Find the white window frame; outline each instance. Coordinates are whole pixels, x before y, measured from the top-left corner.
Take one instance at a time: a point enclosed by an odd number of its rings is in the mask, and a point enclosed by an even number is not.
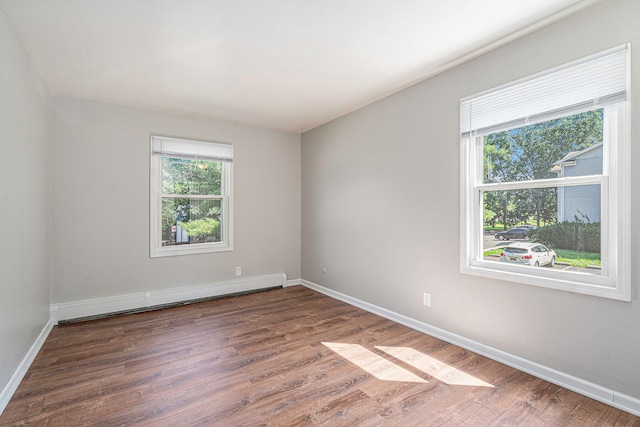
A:
[[[589,295],[627,301],[631,301],[630,257],[630,134],[628,101],[624,99],[602,106],[576,108],[542,114],[537,123],[597,108],[604,108],[603,137],[604,141],[603,170],[602,175],[557,178],[519,182],[483,183],[483,136],[496,132],[495,128],[482,132],[465,132],[464,126],[461,130],[461,222],[460,268],[462,273]],[[603,268],[600,275],[596,275],[508,264],[483,259],[483,208],[482,195],[484,191],[493,191],[532,188],[558,187],[595,184],[601,186],[601,256]],[[627,49],[627,74],[629,69],[629,49]],[[504,128],[503,130],[518,128],[520,124]],[[630,79],[627,75],[627,93]],[[537,122],[524,121],[529,125]],[[492,91],[502,90],[503,86]]]
[[[233,251],[233,145],[152,135],[150,139],[150,258],[161,257]],[[182,245],[162,246],[161,224],[162,216],[162,161],[162,157],[177,157],[221,162],[221,194],[204,196],[190,195],[182,195],[181,198],[198,199],[218,199],[222,201],[221,224],[221,241],[217,242]]]

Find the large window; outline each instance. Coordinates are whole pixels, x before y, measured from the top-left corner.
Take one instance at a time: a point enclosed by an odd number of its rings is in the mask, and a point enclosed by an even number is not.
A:
[[[233,145],[203,142],[163,137],[151,136],[151,149],[150,204],[151,208],[150,247],[151,257],[226,251],[232,250],[232,175]]]
[[[624,46],[461,100],[461,139],[462,143],[461,182],[461,272],[587,294],[626,300],[630,300],[629,229],[629,151],[627,94],[628,78],[628,48]]]

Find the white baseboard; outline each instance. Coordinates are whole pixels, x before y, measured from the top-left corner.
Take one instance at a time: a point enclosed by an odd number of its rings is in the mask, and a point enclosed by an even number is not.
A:
[[[466,349],[519,370],[591,398],[635,415],[640,416],[640,399],[635,398],[556,370],[472,340],[425,323],[377,306],[305,280],[297,281],[304,286],[331,297],[393,321],[413,329]],[[297,284],[295,280],[290,280],[293,284]]]
[[[303,285],[303,281],[300,279],[290,279],[292,280],[287,280],[287,281],[284,287],[288,287],[298,285]]]
[[[144,308],[231,294],[287,285],[286,273],[278,273],[269,275],[257,276],[199,285],[187,286],[154,291],[137,293],[55,304],[51,305],[51,314],[54,324],[62,321]]]
[[[20,363],[7,383],[0,392],[0,415],[2,414],[22,380],[26,374],[30,366],[53,328],[54,324],[50,319],[45,325],[40,333]]]

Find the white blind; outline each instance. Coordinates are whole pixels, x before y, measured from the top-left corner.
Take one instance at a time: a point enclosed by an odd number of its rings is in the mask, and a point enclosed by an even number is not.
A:
[[[164,156],[196,160],[202,160],[228,162],[233,161],[234,147],[230,144],[214,143],[155,136],[152,136],[152,151],[154,155],[160,155]]]
[[[515,128],[591,109],[626,100],[627,94],[627,85],[628,49],[625,45],[543,73],[473,96],[461,99],[461,136],[475,133],[484,134]]]

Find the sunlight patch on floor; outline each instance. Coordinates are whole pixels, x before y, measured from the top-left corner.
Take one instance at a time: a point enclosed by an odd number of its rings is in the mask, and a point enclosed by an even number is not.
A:
[[[495,387],[490,384],[425,354],[408,347],[375,346],[376,349],[446,384],[451,385],[482,387]],[[344,358],[380,380],[405,382],[428,383],[428,381],[393,362],[357,344],[323,342],[322,344]]]
[[[426,383],[429,382],[405,369],[361,346],[356,344],[333,343],[323,342],[322,344],[349,361],[380,380],[406,382]]]
[[[458,385],[484,387],[492,387],[494,386],[436,359],[411,348],[403,347],[394,347],[376,346],[375,348],[384,352],[403,362],[408,364],[445,383],[451,385]]]

